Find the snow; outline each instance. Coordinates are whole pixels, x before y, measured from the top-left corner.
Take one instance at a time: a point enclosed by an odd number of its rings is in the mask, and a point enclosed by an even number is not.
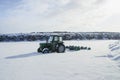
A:
[[[93,48],[89,51],[85,50],[78,51],[74,51],[70,52],[71,51],[67,51],[64,53],[57,53],[41,54],[36,52],[36,50],[39,46],[39,42],[1,42],[0,45],[0,80],[119,80],[120,78],[120,68],[116,63],[116,62],[108,57],[107,56],[110,52],[109,48],[109,44],[116,42],[115,40],[97,40],[89,41],[85,40],[87,41],[65,41],[65,45],[74,45],[87,46]]]
[[[110,53],[107,55],[112,56],[110,58],[118,63],[119,68],[120,66],[120,40],[118,41],[116,41],[110,44],[109,45]]]

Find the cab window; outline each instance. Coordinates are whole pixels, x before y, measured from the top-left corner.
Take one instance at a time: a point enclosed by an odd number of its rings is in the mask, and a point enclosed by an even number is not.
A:
[[[59,40],[58,37],[54,37],[54,41],[58,41]]]
[[[48,43],[51,43],[53,39],[53,37],[49,37]]]
[[[59,37],[59,41],[62,42],[63,41],[62,38],[63,37]]]

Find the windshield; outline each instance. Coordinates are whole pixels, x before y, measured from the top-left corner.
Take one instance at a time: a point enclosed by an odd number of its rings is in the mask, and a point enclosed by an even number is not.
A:
[[[54,41],[59,41],[59,37],[55,36],[57,37],[54,37]]]

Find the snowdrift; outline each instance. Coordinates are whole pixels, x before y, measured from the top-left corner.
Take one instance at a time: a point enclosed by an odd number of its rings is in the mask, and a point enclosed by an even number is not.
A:
[[[109,45],[110,53],[109,52],[109,57],[112,57],[110,58],[116,61],[120,62],[120,40],[118,41],[117,41]]]

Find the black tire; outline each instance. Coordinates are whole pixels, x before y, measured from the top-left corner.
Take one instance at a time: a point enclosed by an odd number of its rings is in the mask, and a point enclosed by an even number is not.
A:
[[[39,49],[38,47],[37,52],[41,53],[39,52],[42,52],[40,48]]]
[[[47,48],[44,48],[42,51],[42,53],[46,54],[44,53],[49,53],[49,49]]]
[[[65,51],[65,46],[63,44],[59,44],[61,45],[58,45],[57,50],[58,53],[64,53]]]
[[[89,48],[88,46],[88,50],[91,50],[90,46]]]

